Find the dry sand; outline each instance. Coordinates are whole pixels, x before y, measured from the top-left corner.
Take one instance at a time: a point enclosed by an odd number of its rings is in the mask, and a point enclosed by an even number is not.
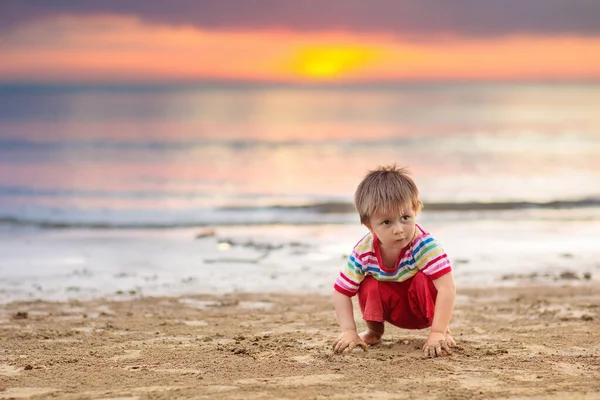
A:
[[[460,289],[452,326],[458,344],[452,356],[427,360],[419,350],[428,331],[407,331],[388,326],[382,345],[349,354],[333,355],[330,348],[338,329],[329,297],[285,294],[202,296],[179,298],[146,298],[116,302],[104,300],[66,303],[32,302],[0,306],[0,399],[22,398],[99,399],[389,399],[429,398],[450,399],[600,399],[600,286],[596,281],[575,284],[486,289]]]

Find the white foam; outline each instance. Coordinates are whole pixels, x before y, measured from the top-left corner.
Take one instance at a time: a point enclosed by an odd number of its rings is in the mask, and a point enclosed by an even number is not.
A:
[[[353,246],[367,231],[359,225],[320,225],[316,226],[284,226],[226,227],[216,228],[216,237],[195,239],[196,229],[160,230],[63,230],[22,233],[18,230],[0,233],[0,302],[39,299],[51,300],[86,299],[101,297],[124,299],[140,296],[148,296],[243,292],[302,292],[331,293],[333,283]],[[573,271],[581,278],[584,272],[591,274],[591,280],[600,280],[600,247],[596,246],[600,233],[600,225],[597,221],[505,220],[428,221],[424,215],[422,225],[440,241],[454,263],[454,274],[458,285],[479,286],[514,284],[519,280],[503,279],[511,275],[522,276],[537,274],[552,282],[562,271]],[[228,250],[220,251],[217,244],[225,239],[232,244]]]

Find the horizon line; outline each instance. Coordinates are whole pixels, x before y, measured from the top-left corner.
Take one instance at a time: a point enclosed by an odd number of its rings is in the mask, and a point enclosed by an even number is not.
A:
[[[0,88],[27,88],[31,87],[48,88],[66,88],[70,87],[77,88],[87,87],[92,88],[116,88],[120,87],[135,88],[190,87],[268,87],[330,88],[340,88],[389,86],[454,85],[516,85],[520,84],[527,85],[543,84],[547,85],[600,84],[600,77],[595,78],[573,78],[567,79],[545,78],[481,79],[423,79],[391,80],[347,81],[284,81],[266,80],[232,79],[223,80],[213,79],[185,80],[139,81],[134,80],[86,81],[20,81],[10,80],[4,81],[0,79]]]

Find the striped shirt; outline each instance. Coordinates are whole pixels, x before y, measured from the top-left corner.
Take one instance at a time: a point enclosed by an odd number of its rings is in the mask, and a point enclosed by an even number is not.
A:
[[[350,297],[356,294],[362,281],[366,275],[371,275],[379,281],[402,282],[411,278],[420,270],[432,279],[436,279],[451,271],[452,267],[449,259],[442,247],[433,237],[416,224],[415,238],[405,248],[399,256],[396,268],[392,270],[384,267],[381,261],[378,239],[370,233],[363,237],[355,247],[349,257],[347,265],[342,269],[334,285],[337,291]]]

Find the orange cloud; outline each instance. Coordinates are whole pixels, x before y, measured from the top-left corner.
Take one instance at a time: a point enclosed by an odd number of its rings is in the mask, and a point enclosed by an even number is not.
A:
[[[600,79],[600,38],[571,36],[555,37],[519,36],[480,40],[459,37],[430,39],[426,41],[402,40],[396,37],[371,34],[353,34],[344,32],[306,33],[283,31],[206,31],[191,27],[180,27],[144,23],[133,17],[107,15],[90,17],[65,16],[33,22],[6,32],[0,40],[0,81],[137,81],[245,80],[301,82],[324,81],[368,81],[464,79],[560,79]]]

